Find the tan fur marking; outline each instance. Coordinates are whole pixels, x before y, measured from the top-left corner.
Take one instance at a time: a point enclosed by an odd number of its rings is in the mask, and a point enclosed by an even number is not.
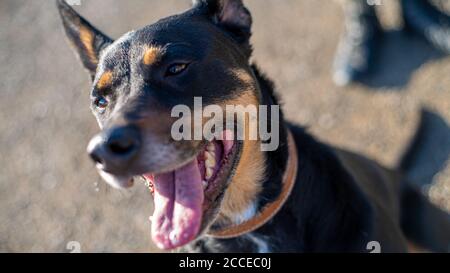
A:
[[[143,58],[143,62],[145,65],[149,65],[153,64],[158,61],[162,50],[160,47],[155,46],[151,46],[147,48],[146,47]]]
[[[84,26],[80,26],[80,39],[87,52],[88,57],[90,61],[94,64],[98,64],[98,60],[97,55],[94,49],[94,34],[89,29]]]
[[[260,147],[259,142],[255,141],[245,141],[239,165],[238,166],[234,177],[228,189],[225,193],[220,213],[220,215],[225,217],[229,220],[234,218],[238,214],[242,214],[255,200],[262,190],[261,182],[264,177],[265,171],[265,158],[263,153],[259,151]]]
[[[111,85],[112,84],[112,80],[113,76],[111,71],[107,71],[109,72],[106,72],[100,77],[96,86],[99,89],[103,89]]]
[[[233,219],[237,215],[242,214],[253,203],[262,190],[261,182],[265,174],[265,158],[264,154],[261,150],[260,141],[256,140],[249,140],[249,116],[246,114],[246,124],[245,131],[246,131],[243,149],[238,167],[237,168],[234,177],[225,193],[218,220],[219,222],[223,221],[227,222]],[[252,90],[248,90],[239,97],[235,99],[225,102],[224,105],[240,105],[245,106],[252,105],[259,106],[259,103]]]

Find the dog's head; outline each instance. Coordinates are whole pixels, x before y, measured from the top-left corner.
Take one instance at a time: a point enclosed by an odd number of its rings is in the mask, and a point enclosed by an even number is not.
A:
[[[129,32],[116,41],[109,38],[91,25],[63,1],[59,0],[58,5],[67,36],[78,53],[83,64],[92,77],[91,99],[92,109],[102,131],[91,140],[88,150],[103,178],[112,186],[121,188],[132,186],[133,177],[144,177],[154,188],[155,211],[152,219],[152,238],[159,247],[169,249],[181,246],[193,240],[208,229],[215,220],[237,222],[251,216],[254,209],[254,199],[260,190],[258,182],[264,173],[264,155],[256,152],[258,141],[233,140],[234,135],[227,126],[216,133],[214,139],[175,140],[172,133],[174,123],[178,120],[172,113],[174,107],[181,104],[193,109],[195,97],[202,97],[203,107],[214,104],[223,107],[227,105],[259,105],[261,96],[257,81],[249,63],[251,53],[250,38],[252,19],[241,0],[197,0],[191,9],[181,14],[169,17],[136,31]],[[198,127],[194,125],[188,130],[193,130]],[[202,118],[200,123],[205,124],[206,120]]]

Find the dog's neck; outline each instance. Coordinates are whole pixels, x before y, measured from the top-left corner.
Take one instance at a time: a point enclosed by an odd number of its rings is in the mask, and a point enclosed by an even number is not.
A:
[[[265,160],[266,158],[265,171],[266,177],[261,181],[262,189],[258,197],[257,204],[257,210],[259,210],[269,203],[276,199],[280,195],[282,188],[282,181],[285,168],[286,170],[288,149],[287,132],[286,122],[285,122],[283,113],[280,106],[279,123],[279,148],[273,151],[264,152]],[[262,95],[263,105],[279,105],[278,99],[275,92],[273,82],[260,72],[256,66],[252,66],[253,70],[258,81]]]
[[[262,151],[259,147],[260,143],[256,141],[247,141],[244,145],[241,159],[241,163],[236,172],[231,185],[225,194],[221,210],[213,228],[220,228],[224,226],[240,224],[250,219],[260,212],[263,207],[277,198],[281,194],[283,174],[287,163],[288,144],[287,146],[287,131],[282,113],[280,111],[279,148],[274,151],[266,152]],[[257,67],[253,66],[253,71],[258,83],[262,95],[261,100],[263,105],[278,105],[278,101],[274,93],[273,83],[260,73]]]

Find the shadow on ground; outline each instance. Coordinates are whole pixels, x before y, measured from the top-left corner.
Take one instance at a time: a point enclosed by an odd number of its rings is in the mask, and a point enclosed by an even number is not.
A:
[[[434,47],[422,38],[412,33],[402,30],[390,30],[383,33],[377,48],[378,51],[371,70],[368,75],[361,79],[361,83],[370,88],[369,91],[382,91],[388,88],[396,88],[399,92],[409,83],[415,71],[425,64],[446,57],[446,55]]]
[[[409,170],[407,173],[408,179],[420,186],[428,186],[432,182],[435,175],[438,174],[444,170],[446,166],[446,162],[450,159],[450,128],[447,122],[440,116],[436,113],[425,109],[422,113],[417,133],[409,148],[401,167],[404,170]]]

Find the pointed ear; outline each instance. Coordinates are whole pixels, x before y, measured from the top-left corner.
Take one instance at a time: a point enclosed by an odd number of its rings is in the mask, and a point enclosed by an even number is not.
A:
[[[95,28],[75,11],[72,7],[67,4],[65,0],[57,0],[57,6],[64,26],[65,32],[71,43],[76,50],[84,66],[93,78],[95,74],[99,60],[100,52],[113,42],[110,38],[103,34]]]
[[[248,42],[250,38],[251,34],[252,19],[251,15],[249,11],[244,5],[242,0],[193,0],[194,7],[201,7],[206,8],[208,13],[212,16],[212,18],[215,23],[231,33],[241,42]]]

